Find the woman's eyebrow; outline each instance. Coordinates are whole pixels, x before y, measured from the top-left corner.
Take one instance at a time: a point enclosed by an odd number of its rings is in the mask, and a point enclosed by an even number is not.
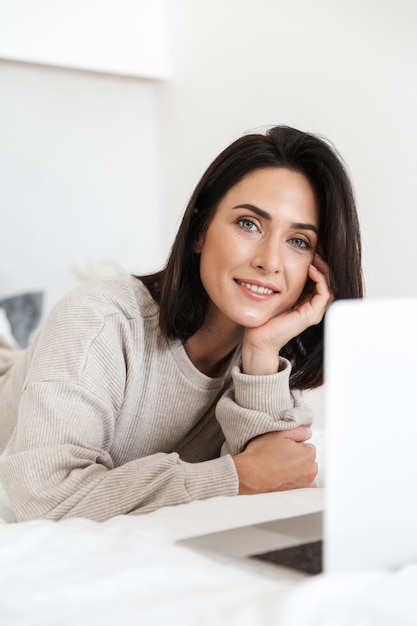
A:
[[[243,204],[237,205],[232,207],[232,209],[241,209],[241,208],[249,210],[261,217],[269,221],[273,220],[271,214],[256,206],[251,204]],[[290,226],[302,230],[309,230],[314,232],[318,237],[318,230],[316,226],[312,224],[304,223],[294,223]]]
[[[241,209],[241,208],[249,210],[253,212],[259,216],[270,221],[272,220],[272,216],[267,212],[251,204],[240,204],[242,205],[237,205],[231,208],[236,209]]]
[[[294,228],[302,230],[309,230],[313,232],[318,236],[319,235],[317,227],[315,225],[306,223],[293,223],[291,226]]]

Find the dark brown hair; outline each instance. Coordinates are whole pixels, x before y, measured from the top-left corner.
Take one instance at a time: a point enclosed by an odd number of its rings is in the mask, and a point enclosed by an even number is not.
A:
[[[156,274],[140,277],[160,306],[160,328],[167,337],[180,339],[184,342],[203,325],[210,302],[200,279],[199,265],[200,257],[194,250],[194,244],[206,231],[220,201],[229,190],[251,172],[262,168],[283,167],[303,174],[309,181],[316,193],[319,210],[319,251],[329,265],[331,288],[335,299],[359,298],[363,296],[360,231],[352,186],[341,157],[329,142],[317,136],[286,126],[270,128],[265,134],[248,134],[235,141],[216,158],[203,175],[189,201],[165,268]],[[305,389],[317,387],[323,383],[323,334],[324,320],[319,324],[309,328],[288,343],[280,353],[292,362],[291,387]]]

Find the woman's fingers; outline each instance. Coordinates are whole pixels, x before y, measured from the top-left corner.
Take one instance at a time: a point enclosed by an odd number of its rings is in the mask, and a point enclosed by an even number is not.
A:
[[[316,256],[313,261],[318,261],[317,264],[310,264],[308,271],[309,276],[315,285],[311,299],[312,304],[315,296],[319,297],[320,302],[317,301],[313,303],[325,308],[322,313],[334,299],[330,286],[329,269],[327,264],[321,258]]]
[[[330,272],[329,267],[326,261],[319,255],[315,254],[312,265],[312,267],[317,269],[320,274],[323,275],[327,289],[327,290],[333,302],[333,296],[330,285]]]
[[[243,452],[233,457],[239,479],[239,494],[262,493],[314,486],[318,470],[315,447],[311,444],[295,441],[282,432],[267,433],[258,437],[251,441]]]

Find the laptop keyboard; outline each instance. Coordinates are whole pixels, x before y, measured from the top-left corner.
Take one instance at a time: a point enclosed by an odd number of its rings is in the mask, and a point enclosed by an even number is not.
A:
[[[323,540],[318,540],[282,549],[274,550],[259,554],[253,555],[249,558],[254,558],[274,564],[304,572],[305,573],[314,575],[322,572],[322,568]]]

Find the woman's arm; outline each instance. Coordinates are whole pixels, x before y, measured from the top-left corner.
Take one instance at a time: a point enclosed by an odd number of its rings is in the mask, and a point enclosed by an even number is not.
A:
[[[286,343],[310,326],[320,322],[332,298],[329,283],[329,271],[326,262],[316,254],[314,264],[309,267],[309,278],[315,286],[312,290],[303,294],[296,306],[289,311],[279,315],[260,327],[246,329],[242,349],[242,371],[234,370],[233,375],[234,385],[219,402],[216,414],[226,438],[223,452],[229,452],[233,455],[239,478],[239,493],[254,493],[312,486],[318,469],[315,459],[315,447],[305,442],[312,434],[303,426],[310,426],[313,420],[313,412],[304,404],[300,390],[290,390],[289,383],[291,364],[279,356],[279,352]]]
[[[258,493],[313,486],[318,469],[315,459],[315,447],[305,442],[311,437],[310,427],[314,416],[313,411],[304,403],[301,391],[289,389],[289,375],[291,368],[290,362],[281,359],[282,369],[276,374],[264,376],[252,376],[240,373],[236,368],[233,373],[234,386],[220,400],[216,409],[216,415],[224,433],[226,440],[222,450],[223,454],[230,453],[233,457],[239,479],[239,494]]]
[[[237,454],[243,451],[249,441],[265,433],[276,431],[285,431],[293,429],[299,426],[311,426],[314,416],[312,409],[305,403],[302,394],[299,390],[290,390],[289,381],[291,365],[288,360],[280,358],[280,370],[275,374],[254,376],[242,373],[236,366],[233,370],[232,375],[233,385],[223,396],[219,401],[216,408],[216,415],[226,439],[223,449],[223,453]]]
[[[114,424],[113,409],[94,394],[76,385],[46,382],[28,386],[22,397],[19,421],[14,440],[5,455],[0,458],[0,479],[8,494],[18,521],[40,518],[56,520],[79,516],[101,521],[120,514],[148,512],[161,507],[219,495],[236,495],[237,481],[233,464],[230,457],[204,463],[191,464],[182,462],[177,454],[153,454],[115,467],[108,449],[111,443]]]
[[[18,521],[36,518],[58,519],[80,516],[101,521],[120,514],[148,512],[160,507],[221,495],[237,495],[238,482],[234,463],[230,456],[199,463],[184,463],[176,452],[162,452],[159,444],[152,443],[161,428],[170,438],[164,449],[174,450],[178,439],[179,418],[171,417],[168,409],[162,416],[150,396],[146,412],[137,408],[144,389],[148,387],[143,349],[134,350],[131,338],[142,346],[151,336],[141,336],[141,320],[132,327],[134,310],[126,312],[129,304],[127,295],[121,298],[122,312],[105,303],[101,284],[86,298],[81,292],[64,299],[50,316],[39,334],[33,347],[23,389],[17,389],[15,396],[18,400],[18,418],[14,433],[0,460],[0,480],[7,491]]]

